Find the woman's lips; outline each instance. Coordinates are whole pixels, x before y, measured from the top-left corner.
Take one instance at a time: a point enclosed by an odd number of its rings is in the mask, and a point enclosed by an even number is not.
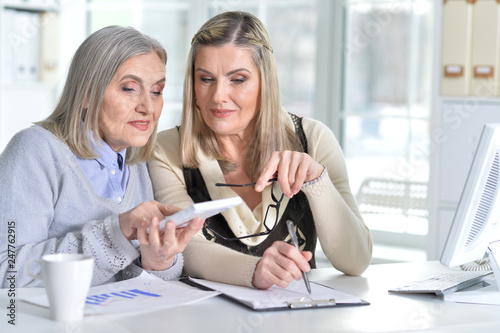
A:
[[[150,121],[132,121],[128,123],[135,128],[141,131],[147,131],[149,127]]]
[[[210,109],[210,110],[215,117],[222,118],[228,117],[234,113],[235,113],[235,110],[223,109]]]

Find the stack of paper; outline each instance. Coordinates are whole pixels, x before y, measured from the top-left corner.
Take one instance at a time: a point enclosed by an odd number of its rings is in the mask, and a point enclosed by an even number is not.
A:
[[[91,287],[89,293],[84,311],[84,315],[94,315],[115,313],[134,312],[152,311],[165,308],[189,304],[216,296],[221,293],[212,291],[204,291],[197,289],[178,283],[164,281],[144,271],[139,277],[114,283],[99,286]],[[48,299],[45,294],[40,296],[27,298],[22,300],[41,306],[49,307]]]

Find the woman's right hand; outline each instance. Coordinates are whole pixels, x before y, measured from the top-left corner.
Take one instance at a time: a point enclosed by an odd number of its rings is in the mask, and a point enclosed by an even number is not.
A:
[[[166,223],[164,231],[159,231],[159,220],[154,217],[149,226],[149,233],[142,226],[138,231],[138,239],[140,243],[141,261],[142,268],[152,271],[159,271],[166,270],[171,264],[177,254],[183,252],[191,238],[200,231],[203,226],[205,219],[196,218],[190,221],[186,227],[176,228],[175,224],[170,221]]]
[[[147,227],[155,216],[159,221],[163,220],[167,216],[169,216],[179,211],[180,208],[170,205],[162,204],[156,201],[152,200],[153,201],[143,202],[134,208],[126,212],[119,215],[119,222],[121,230],[124,236],[129,240],[137,239],[137,230],[141,227]]]
[[[202,229],[205,219],[196,218],[190,221],[187,227],[177,228],[174,223],[170,221],[166,223],[164,231],[159,231],[159,224],[162,219],[179,211],[178,207],[169,205],[165,205],[155,201],[143,202],[143,203],[119,216],[120,227],[125,237],[130,240],[134,239],[138,239],[140,243],[141,259],[142,268],[147,270],[158,271],[166,270],[171,264],[175,256],[184,250],[187,244],[194,235]]]
[[[267,289],[274,285],[285,288],[294,280],[299,280],[302,276],[302,272],[307,272],[311,269],[308,261],[312,259],[312,253],[309,251],[299,251],[293,246],[282,241],[275,241],[273,245],[266,249],[262,257],[258,262],[252,280],[252,285],[259,289]]]
[[[312,159],[311,155],[301,152],[285,150],[281,152],[277,151],[273,152],[267,164],[265,165],[261,174],[256,182],[255,190],[260,193],[267,186],[273,184],[268,180],[276,176],[281,189],[285,196],[291,198],[301,190],[304,183],[318,179],[321,175],[325,168],[324,166]]]

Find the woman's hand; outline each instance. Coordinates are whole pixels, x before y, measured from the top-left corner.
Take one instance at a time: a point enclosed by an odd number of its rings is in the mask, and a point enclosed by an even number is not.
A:
[[[184,228],[176,228],[175,224],[171,221],[166,223],[164,231],[159,231],[159,219],[154,216],[149,227],[149,235],[147,232],[147,227],[140,227],[138,230],[138,239],[140,243],[141,259],[142,268],[154,271],[160,271],[169,268],[173,260],[177,254],[183,251],[190,240],[203,226],[205,219],[195,218]]]
[[[134,239],[138,239],[140,243],[141,259],[142,268],[149,270],[165,270],[170,266],[175,255],[183,251],[189,241],[202,227],[205,220],[197,218],[192,220],[185,228],[176,228],[173,222],[166,223],[164,231],[159,231],[159,221],[179,211],[178,207],[162,204],[156,201],[142,202],[136,207],[124,213],[120,214],[119,219],[120,227],[125,237],[130,240]]]
[[[257,264],[252,280],[252,285],[257,288],[262,289],[267,289],[274,285],[285,288],[294,280],[299,280],[302,276],[302,272],[308,272],[310,268],[308,261],[312,259],[312,253],[309,251],[300,252],[293,246],[282,241],[275,241],[272,246],[265,250],[264,254]]]
[[[314,180],[319,178],[324,169],[324,166],[313,160],[310,155],[300,152],[286,150],[282,152],[273,152],[270,159],[264,168],[262,173],[256,183],[255,190],[260,193],[264,188],[270,184],[268,180],[277,175],[278,182],[283,192],[289,199],[300,191],[304,183]]]
[[[166,216],[171,215],[180,210],[180,209],[174,206],[165,205],[153,200],[154,201],[143,202],[134,208],[126,212],[119,215],[119,222],[121,230],[124,235],[128,240],[137,239],[137,230],[140,227],[147,227],[154,217],[158,218],[158,220],[162,220]]]

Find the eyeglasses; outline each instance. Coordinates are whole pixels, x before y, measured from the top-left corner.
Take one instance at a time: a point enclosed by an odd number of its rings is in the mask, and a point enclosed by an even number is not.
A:
[[[279,216],[279,209],[284,196],[283,192],[278,200],[274,193],[274,185],[277,180],[276,176],[275,178],[269,180],[269,182],[272,182],[271,189],[271,197],[274,203],[269,205],[268,204],[263,222],[265,229],[264,231],[254,234],[237,237],[230,238],[223,236],[211,228],[212,227],[207,226],[206,229],[210,231],[214,234],[226,241],[233,241],[267,235],[271,233],[277,224]],[[268,213],[270,209],[276,209],[276,217],[273,225],[270,228],[267,224],[267,219]],[[215,186],[238,187],[245,187],[254,185],[257,183],[239,184],[216,183]]]

